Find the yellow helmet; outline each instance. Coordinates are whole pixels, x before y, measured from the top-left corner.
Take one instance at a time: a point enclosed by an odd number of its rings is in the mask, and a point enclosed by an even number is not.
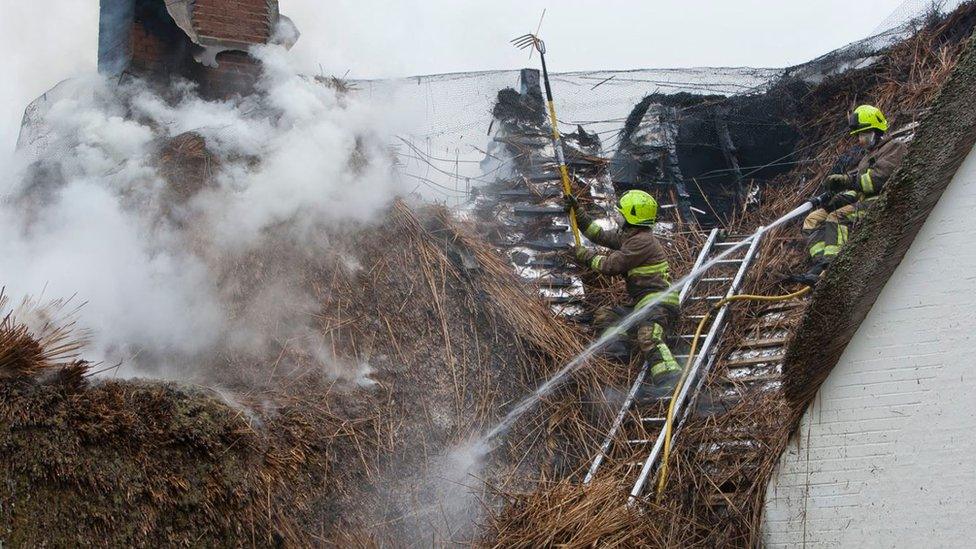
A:
[[[623,195],[620,200],[618,209],[628,224],[638,226],[653,226],[657,219],[658,207],[658,203],[649,193],[639,190],[630,190]]]
[[[854,135],[872,129],[885,133],[888,129],[888,123],[885,116],[881,110],[874,106],[870,105],[860,105],[849,116],[850,135]]]

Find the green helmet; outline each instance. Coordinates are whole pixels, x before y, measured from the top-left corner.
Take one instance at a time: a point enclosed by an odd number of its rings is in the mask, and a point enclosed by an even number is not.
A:
[[[869,130],[877,130],[883,133],[888,130],[888,123],[886,118],[882,111],[876,107],[871,105],[860,105],[849,116],[850,135],[854,135]]]
[[[618,209],[628,224],[638,226],[653,226],[657,219],[658,207],[658,203],[649,193],[639,190],[632,190],[627,192],[620,198],[619,207]]]

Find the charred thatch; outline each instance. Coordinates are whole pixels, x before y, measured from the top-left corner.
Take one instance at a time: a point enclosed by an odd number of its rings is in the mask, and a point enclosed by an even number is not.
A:
[[[514,89],[506,88],[498,93],[497,101],[492,113],[495,118],[502,121],[527,120],[541,126],[545,125],[547,115],[541,93],[529,93],[523,94]]]

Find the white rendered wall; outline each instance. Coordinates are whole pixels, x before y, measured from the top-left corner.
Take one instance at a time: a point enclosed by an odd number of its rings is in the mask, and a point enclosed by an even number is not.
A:
[[[766,495],[764,538],[767,547],[976,547],[976,151],[967,158],[882,293],[803,420],[798,443],[789,445]]]

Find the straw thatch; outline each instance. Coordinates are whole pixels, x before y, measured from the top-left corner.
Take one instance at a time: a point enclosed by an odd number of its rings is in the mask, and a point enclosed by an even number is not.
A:
[[[90,363],[80,359],[81,350],[86,342],[84,336],[75,332],[70,313],[65,314],[66,302],[55,302],[43,307],[25,300],[16,311],[7,311],[9,301],[1,288],[0,291],[0,325],[0,381],[44,378],[54,376],[77,381],[89,371]],[[21,322],[21,318],[29,319],[31,325]]]
[[[469,539],[482,504],[494,502],[494,495],[478,487],[485,481],[500,489],[524,488],[526,479],[567,475],[566,463],[581,460],[579,449],[561,446],[565,440],[595,440],[579,401],[599,398],[600,380],[616,374],[599,360],[579,373],[567,389],[573,398],[557,394],[530,412],[483,464],[457,480],[440,470],[444,455],[497,420],[509,407],[581,350],[582,336],[556,317],[539,297],[517,280],[504,259],[438,208],[416,212],[397,202],[384,226],[334,230],[328,235],[331,253],[308,261],[302,280],[316,295],[313,325],[327,356],[313,356],[284,342],[269,361],[229,356],[204,365],[200,379],[213,388],[193,388],[159,383],[90,381],[69,386],[62,378],[40,375],[43,371],[81,367],[69,327],[31,331],[8,315],[0,328],[0,369],[9,380],[0,385],[0,476],[11,489],[0,495],[0,538],[24,543],[47,542],[70,545],[87,538],[115,544],[271,543],[282,540],[298,543],[362,540]],[[451,495],[475,492],[463,524],[441,518],[443,502],[432,486]],[[239,265],[260,282],[293,260],[286,250]],[[76,511],[69,515],[49,506],[52,500]]]

